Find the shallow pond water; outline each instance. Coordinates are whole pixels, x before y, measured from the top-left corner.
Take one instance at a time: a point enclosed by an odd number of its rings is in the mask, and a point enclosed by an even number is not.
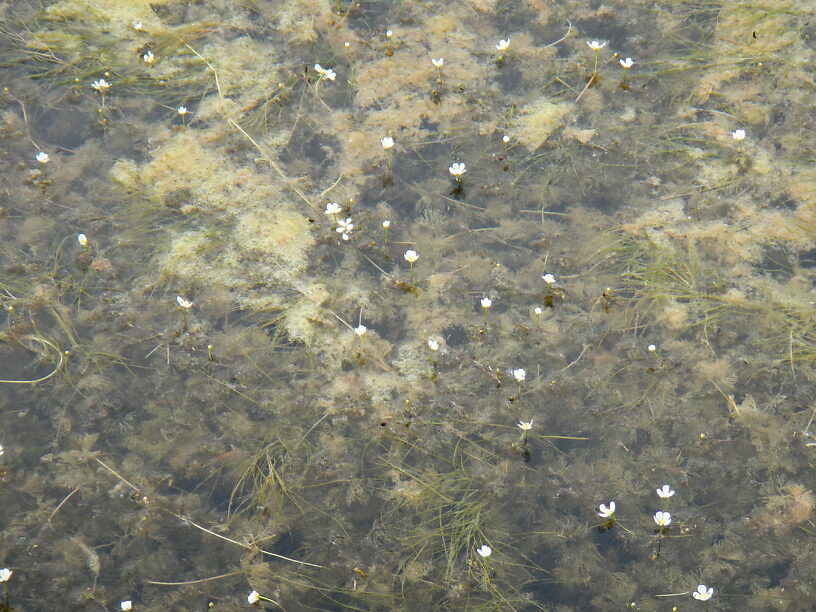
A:
[[[0,445],[0,564],[6,610],[222,609],[317,610],[808,610],[814,608],[814,419],[816,182],[812,109],[814,15],[810,3],[794,0],[614,2],[261,0],[11,1],[0,7],[0,165],[0,307]]]

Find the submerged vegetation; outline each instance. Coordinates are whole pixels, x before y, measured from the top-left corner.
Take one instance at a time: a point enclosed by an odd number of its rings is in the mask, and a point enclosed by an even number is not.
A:
[[[261,607],[290,610],[580,610],[681,608],[799,610],[813,608],[814,506],[816,319],[816,193],[809,105],[814,81],[813,9],[805,0],[509,3],[348,0],[94,0],[13,0],[0,7],[2,194],[0,198],[0,394],[1,570],[6,609],[165,609]]]

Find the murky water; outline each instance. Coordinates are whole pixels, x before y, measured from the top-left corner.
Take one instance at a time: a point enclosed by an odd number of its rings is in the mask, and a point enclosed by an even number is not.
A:
[[[330,610],[808,610],[814,608],[814,422],[816,173],[812,169],[813,9],[807,1],[554,3],[329,1],[12,0],[0,7],[0,161],[1,467],[0,568],[8,567],[4,609],[43,610],[207,609]]]

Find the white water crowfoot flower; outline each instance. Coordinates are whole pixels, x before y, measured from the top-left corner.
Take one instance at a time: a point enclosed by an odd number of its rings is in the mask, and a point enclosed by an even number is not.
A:
[[[454,193],[459,193],[462,189],[463,176],[467,171],[465,163],[455,162],[449,168],[449,172],[455,179],[457,183],[456,190],[455,188]]]
[[[409,263],[410,269],[410,284],[413,285],[413,278],[414,280],[413,272],[413,265],[417,260],[419,256],[414,250],[405,250],[404,259]]]
[[[9,581],[13,573],[13,571],[8,568],[4,568],[0,569],[0,583],[5,583]]]
[[[386,136],[381,139],[382,146],[386,153],[387,161],[388,173],[390,177],[392,171],[392,167],[391,150],[394,146],[394,139],[390,136]]]
[[[361,323],[359,323],[357,327],[353,328],[354,333],[360,338],[360,353],[358,357],[358,360],[361,364],[365,362],[362,358],[365,354],[365,336],[368,330],[366,326]]]
[[[487,328],[488,314],[489,310],[492,305],[492,300],[488,297],[483,297],[480,301],[481,306],[483,310],[484,318],[484,327]]]
[[[528,421],[530,422],[520,421],[516,425],[522,430],[521,449],[522,455],[528,455],[529,452],[526,447],[527,445],[529,432],[532,428],[533,424],[533,420]]]
[[[498,53],[497,62],[499,64],[503,62],[505,52],[509,49],[510,45],[510,39],[508,38],[506,39],[501,39],[495,46]]]
[[[336,219],[336,215],[340,213],[342,209],[338,203],[334,202],[331,202],[327,204],[324,214],[329,215]]]
[[[42,151],[41,151],[37,153],[36,157],[35,157],[38,162],[44,165],[48,163],[50,160],[50,158],[48,154]]]
[[[81,247],[86,248],[89,246],[89,241],[85,233],[81,233],[77,235],[77,241]]]
[[[454,176],[457,181],[461,181],[461,177],[466,173],[466,167],[465,163],[455,162],[449,167],[450,174]]]
[[[667,527],[671,524],[672,520],[671,513],[669,512],[657,511],[653,517],[655,522],[658,526],[662,528]]]
[[[120,602],[120,610],[124,612],[128,612],[132,610],[133,609],[133,605],[131,600],[124,600]]]
[[[492,554],[492,549],[488,545],[484,544],[482,546],[476,549],[476,551],[481,557],[485,559],[489,558]]]
[[[259,594],[258,590],[253,590],[248,594],[247,599],[247,603],[251,605],[255,605],[262,601],[273,603],[276,603],[272,600]]]
[[[633,66],[635,62],[630,56],[625,59],[620,59],[619,62],[623,69],[623,77],[620,86],[623,89],[629,89],[628,80],[628,73],[629,69]]]
[[[428,348],[429,346],[430,351],[435,352],[439,351],[439,342],[433,339],[429,339],[427,342]]]
[[[738,129],[730,133],[734,141],[736,141],[738,148],[738,152],[741,164],[745,161],[743,158],[743,141],[746,137],[746,131],[743,129]]]
[[[610,501],[608,506],[604,504],[600,504],[597,513],[600,517],[614,520],[614,514],[616,507],[615,501]]]
[[[600,42],[596,40],[588,41],[587,40],[587,44],[594,53],[594,65],[590,82],[591,84],[597,77],[597,72],[599,55],[599,51],[608,44],[605,42]]]
[[[692,596],[696,599],[700,601],[707,601],[712,598],[714,591],[714,587],[707,587],[703,584],[699,584],[696,591],[692,592]]]
[[[656,489],[657,495],[662,499],[667,499],[675,495],[675,491],[671,489],[671,488],[668,484],[664,484],[661,488]]]
[[[438,83],[441,84],[443,83],[443,75],[442,71],[444,63],[444,59],[445,58],[441,57],[437,59],[432,58],[431,61],[434,67],[436,67],[438,75],[437,80]]]
[[[314,69],[318,75],[318,78],[315,84],[314,93],[320,102],[331,112],[331,108],[325,103],[319,95],[318,91],[320,83],[325,79],[332,81],[336,80],[336,74],[331,68],[324,68],[319,64],[315,64]]]
[[[382,222],[382,226],[384,233],[384,244],[387,248],[388,242],[388,231],[391,225],[391,221],[389,220],[385,220]]]
[[[526,377],[526,372],[523,368],[513,369],[512,372],[513,377],[517,383],[517,391],[516,398],[520,398],[521,394],[521,389],[522,383]]]
[[[554,307],[555,297],[558,296],[563,296],[563,292],[557,285],[556,277],[552,273],[547,273],[541,276],[547,286],[544,292],[544,305],[551,308]]]
[[[341,219],[337,221],[338,225],[336,232],[341,234],[342,239],[346,241],[350,240],[351,234],[354,227],[351,217],[345,219]]]
[[[155,56],[151,50],[148,50],[143,54],[142,59],[144,63],[149,65],[153,64],[155,60]]]
[[[194,304],[192,301],[187,299],[180,295],[176,295],[176,300],[178,304],[182,310],[183,318],[183,326],[182,330],[185,331],[188,329],[187,314]]]
[[[386,42],[385,55],[390,58],[393,54],[393,30],[389,29],[385,31]]]
[[[324,68],[319,64],[314,64],[314,70],[318,73],[319,77],[318,81],[325,79],[332,81],[336,80],[336,73],[330,68]]]
[[[91,87],[102,94],[106,93],[111,86],[111,84],[107,82],[104,78],[97,80],[92,83]]]

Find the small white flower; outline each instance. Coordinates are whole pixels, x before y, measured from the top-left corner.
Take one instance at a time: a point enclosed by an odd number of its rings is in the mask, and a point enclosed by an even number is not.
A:
[[[407,250],[404,254],[404,259],[410,263],[414,263],[418,258],[418,254],[413,250]]]
[[[738,142],[744,140],[746,136],[746,134],[745,130],[741,129],[737,129],[731,133],[733,139]]]
[[[42,151],[41,151],[37,153],[36,158],[37,161],[42,164],[47,164],[50,160],[50,158],[48,154]]]
[[[77,235],[77,241],[81,247],[87,247],[89,243],[87,236],[83,233],[81,233]]]
[[[507,39],[503,39],[499,40],[498,44],[496,44],[495,48],[500,52],[506,51],[509,48],[510,44],[510,40],[509,38]]]
[[[183,297],[184,296],[177,295],[176,299],[179,306],[185,309],[189,309],[193,306],[193,302]]]
[[[652,344],[651,344],[647,346],[647,350],[650,352],[655,352],[656,350],[656,345]]]
[[[484,544],[481,547],[476,549],[476,552],[483,558],[488,558],[492,555],[492,550],[488,545]]]
[[[0,583],[9,581],[13,573],[13,571],[7,568],[3,568],[1,569],[0,570]]]
[[[120,610],[124,612],[128,612],[128,611],[132,610],[132,601],[130,600],[125,600],[120,603]]]
[[[538,315],[542,315],[543,313],[543,309],[539,306],[538,306],[534,308],[534,314]]]
[[[466,172],[466,167],[465,163],[454,162],[449,168],[449,171],[453,176],[458,177],[462,175]]]
[[[361,324],[354,328],[354,332],[359,336],[364,336],[367,332],[367,327]]]
[[[178,114],[182,116],[182,117],[188,114],[188,109],[184,106],[179,106],[177,110]]]
[[[390,39],[393,35],[393,31],[390,29],[389,28],[386,32],[386,37]]]
[[[333,215],[337,214],[341,212],[341,208],[339,204],[335,202],[328,203],[324,212],[327,215]]]
[[[548,273],[544,275],[543,274],[542,278],[548,285],[552,285],[556,282],[556,278],[550,273]]]
[[[4,453],[4,449],[1,444],[0,447],[0,455],[1,457]]]
[[[505,143],[509,143],[510,139],[511,138],[507,135],[505,135],[502,137],[502,141]]]
[[[669,512],[657,511],[654,516],[654,520],[657,525],[663,527],[670,525],[672,521],[671,513]]]
[[[607,45],[607,42],[600,42],[596,40],[592,40],[594,41],[587,41],[588,46],[593,50],[595,51],[599,50],[603,48]]]
[[[492,305],[492,301],[489,297],[485,297],[480,300],[480,302],[482,307],[485,308],[490,308]]]
[[[517,382],[521,382],[525,380],[526,376],[526,373],[524,369],[518,368],[520,369],[514,369],[512,372],[514,378]]]
[[[336,232],[341,233],[342,240],[348,241],[350,238],[350,234],[354,227],[351,217],[349,217],[344,220],[342,219],[338,220],[338,227],[336,228]]]
[[[615,511],[616,505],[614,501],[610,501],[609,505],[607,506],[604,504],[600,504],[598,514],[601,517],[605,518],[609,518],[613,516]]]
[[[635,63],[633,59],[629,57],[628,57],[624,60],[625,59],[620,59],[619,61],[621,66],[624,68],[628,69],[632,67]]]
[[[388,136],[381,138],[381,141],[383,149],[387,150],[391,149],[394,145],[394,141],[392,137]]]
[[[259,602],[260,598],[260,594],[255,590],[254,590],[248,595],[247,600],[247,602],[251,605],[253,605]]]
[[[671,489],[670,485],[664,484],[662,488],[656,489],[656,493],[660,498],[665,499],[672,497],[675,493],[675,491]]]
[[[710,599],[713,595],[714,590],[712,586],[707,588],[705,584],[700,584],[697,588],[692,594],[695,599],[702,601],[706,601]]]
[[[438,351],[439,347],[439,343],[436,340],[430,339],[427,342],[428,346],[431,351]]]
[[[437,68],[442,68],[444,64],[444,59],[445,58],[441,57],[437,59],[431,59],[432,64]]]
[[[350,43],[349,41],[345,41],[344,43],[344,47],[347,49],[351,48],[350,47]]]
[[[517,425],[519,428],[525,431],[528,431],[532,429],[533,422],[532,420],[528,422],[520,421]]]
[[[155,61],[155,57],[152,51],[148,50],[142,57],[143,61],[147,64],[151,64]]]
[[[386,229],[390,228],[391,222],[390,220],[385,220],[382,222],[382,226],[385,230]]]
[[[334,81],[336,77],[336,73],[332,69],[328,68],[324,68],[319,64],[315,64],[314,69],[319,74],[321,79],[325,78],[329,80]]]
[[[91,87],[101,93],[105,93],[109,89],[111,85],[103,78],[93,82]]]
[[[135,31],[142,31],[142,22],[138,20],[133,20],[132,25]]]

